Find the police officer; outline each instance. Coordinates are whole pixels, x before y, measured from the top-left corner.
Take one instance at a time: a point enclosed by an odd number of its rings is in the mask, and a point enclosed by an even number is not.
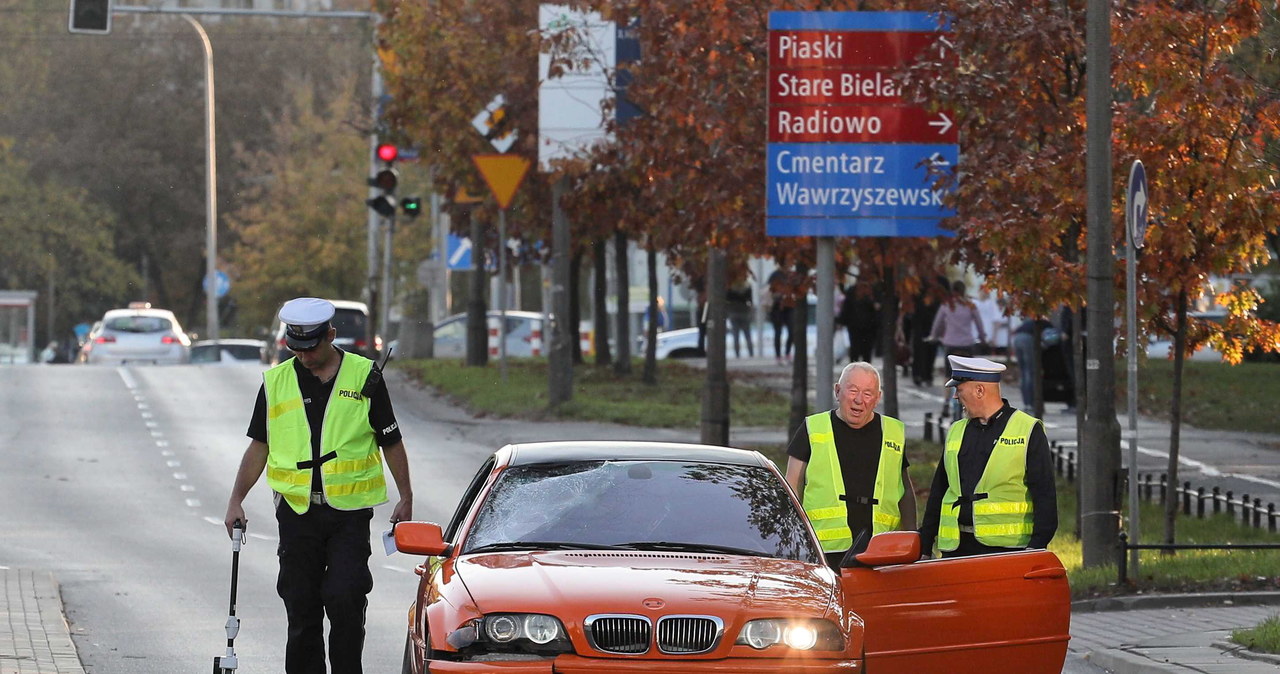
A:
[[[286,327],[285,340],[294,357],[265,372],[248,432],[251,441],[238,470],[224,520],[229,533],[236,519],[248,525],[242,502],[265,469],[274,494],[280,541],[277,591],[284,601],[289,625],[284,668],[287,674],[325,674],[324,617],[330,618],[328,660],[334,674],[361,674],[365,611],[373,580],[369,569],[371,508],[387,501],[384,458],[400,495],[391,515],[391,523],[412,518],[412,495],[407,457],[385,384],[372,360],[335,348],[334,306],[326,300],[306,297],[289,300],[278,313]]]
[[[859,361],[846,365],[834,387],[837,408],[809,416],[788,445],[787,481],[801,499],[804,508],[817,533],[829,565],[836,570],[858,534],[869,529],[873,534],[900,529],[912,530],[916,523],[916,505],[914,492],[907,472],[908,462],[904,453],[905,429],[902,421],[875,413],[882,392],[880,373],[873,364]]]
[[[1006,366],[988,359],[950,355],[948,359],[953,377],[946,383],[965,410],[967,417],[952,424],[946,437],[942,460],[937,467],[921,525],[922,552],[930,556],[935,541],[944,558],[1047,547],[1057,529],[1057,510],[1055,486],[1047,438],[1041,421],[1012,407],[1000,394],[1000,378]]]

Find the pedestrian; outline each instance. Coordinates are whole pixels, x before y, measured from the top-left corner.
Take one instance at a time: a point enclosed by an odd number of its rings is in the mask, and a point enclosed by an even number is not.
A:
[[[846,290],[838,311],[836,323],[845,326],[849,342],[849,362],[861,361],[870,362],[875,353],[880,331],[880,308],[869,285],[862,281],[858,281]]]
[[[325,670],[324,618],[329,618],[328,662],[334,674],[361,674],[367,597],[372,588],[369,538],[373,507],[387,501],[384,460],[394,479],[400,497],[389,518],[394,523],[412,518],[412,493],[406,452],[382,374],[372,360],[335,348],[334,305],[324,299],[306,297],[289,300],[278,313],[292,357],[265,372],[247,434],[251,439],[236,476],[224,521],[229,535],[236,520],[248,527],[242,501],[266,468],[268,486],[273,490],[279,533],[277,590],[285,605],[288,627],[285,663],[286,674],[323,674]]]
[[[1019,368],[1020,391],[1024,409],[1033,410],[1037,409],[1035,399],[1035,379],[1036,375],[1035,366],[1035,343],[1037,330],[1042,336],[1046,329],[1053,325],[1047,320],[1027,318],[1023,320],[1013,332],[1012,342],[1015,358]]]
[[[922,289],[915,299],[910,321],[910,338],[912,350],[912,379],[917,387],[932,387],[934,366],[937,357],[938,343],[930,338],[932,327],[940,306],[939,296],[948,291],[948,281],[940,275],[933,284]]]
[[[943,557],[955,557],[1047,547],[1057,529],[1056,494],[1048,441],[1041,421],[1011,406],[1001,395],[1000,381],[1005,365],[987,359],[949,355],[952,377],[946,384],[966,410],[966,417],[950,425],[941,460],[935,473],[920,529],[922,554],[930,556],[935,541]]]
[[[750,330],[751,316],[753,308],[752,288],[745,280],[726,289],[726,306],[729,322],[729,327],[733,337],[735,357],[741,358],[741,349],[740,336],[745,340],[748,357],[754,357],[754,352]]]
[[[907,470],[909,463],[904,452],[905,426],[900,420],[875,413],[882,393],[880,372],[873,364],[859,361],[846,365],[834,387],[836,409],[808,416],[788,445],[787,482],[799,497],[818,535],[828,565],[838,570],[846,553],[863,532],[874,534],[896,530],[914,530],[917,517],[915,496]]]
[[[986,342],[986,334],[979,314],[975,305],[966,295],[966,288],[963,282],[957,281],[952,284],[951,294],[940,307],[935,317],[930,333],[930,339],[941,343],[944,353],[948,357],[947,376],[952,376],[949,356],[954,355],[969,357],[974,355],[977,347]]]
[[[773,329],[775,358],[776,362],[780,364],[791,360],[793,345],[793,337],[791,331],[791,324],[793,319],[795,302],[788,283],[788,275],[781,269],[777,269],[768,276],[767,284],[771,298],[768,316]],[[785,330],[785,351],[783,335]]]

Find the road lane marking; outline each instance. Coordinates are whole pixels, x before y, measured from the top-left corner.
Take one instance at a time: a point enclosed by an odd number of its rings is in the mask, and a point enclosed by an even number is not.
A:
[[[137,388],[137,383],[133,376],[126,367],[120,366],[115,369],[128,389],[133,390]]]

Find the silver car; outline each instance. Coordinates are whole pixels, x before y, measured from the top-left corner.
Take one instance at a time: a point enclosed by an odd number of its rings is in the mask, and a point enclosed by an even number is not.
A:
[[[85,346],[85,362],[92,364],[123,364],[130,363],[183,364],[189,361],[190,340],[171,311],[151,308],[149,302],[130,303],[129,308],[111,310],[105,313],[89,342]]]
[[[548,349],[542,334],[543,315],[537,312],[519,311],[506,311],[506,354],[510,357],[529,357],[546,355]],[[467,314],[452,315],[434,327],[435,353],[436,358],[461,358],[466,356],[466,342]],[[488,345],[492,358],[497,356],[497,333],[500,311],[488,311],[487,316]]]

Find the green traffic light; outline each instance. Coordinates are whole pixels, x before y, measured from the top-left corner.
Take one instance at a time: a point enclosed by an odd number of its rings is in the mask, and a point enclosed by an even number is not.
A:
[[[417,217],[421,212],[421,199],[417,197],[409,197],[402,200],[401,204],[404,212],[408,217],[413,218]]]

